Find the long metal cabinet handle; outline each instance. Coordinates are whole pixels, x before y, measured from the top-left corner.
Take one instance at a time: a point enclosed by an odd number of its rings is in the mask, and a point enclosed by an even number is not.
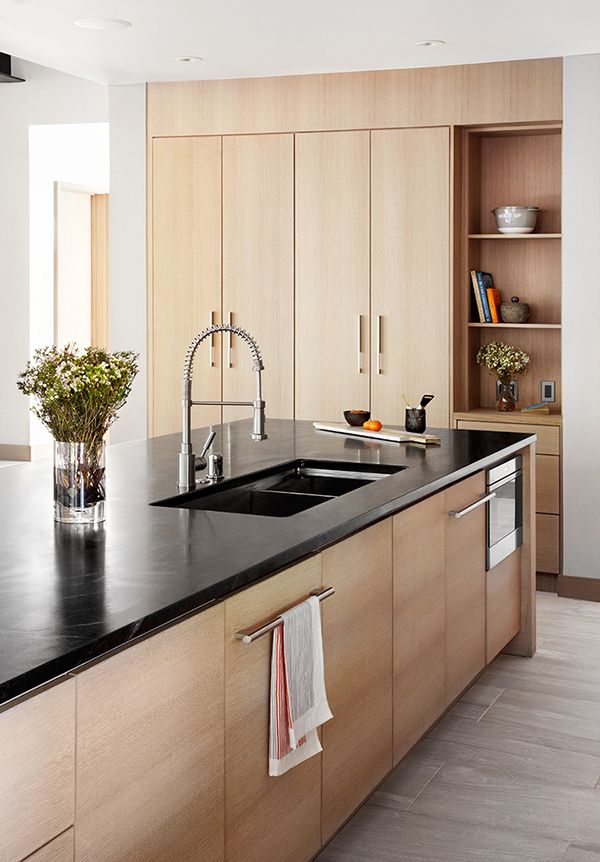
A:
[[[361,361],[362,357],[362,315],[358,313],[357,320],[357,368],[358,374],[362,374],[362,365]]]
[[[227,364],[228,368],[232,368],[232,354],[233,338],[233,334],[230,330],[228,333],[228,345]],[[228,322],[229,326],[233,326],[233,313],[234,312],[230,311],[228,317]]]
[[[215,337],[214,332],[210,337],[209,362],[209,367],[212,368],[215,366],[214,357],[214,348],[215,344],[214,341]],[[215,312],[211,310],[210,315],[209,325],[213,326],[215,322]]]
[[[241,641],[246,644],[250,644],[256,640],[284,623],[280,615],[260,627],[256,628],[238,631],[235,635],[235,639]],[[331,587],[322,588],[311,591],[310,595],[315,596],[321,601],[335,594],[335,589]]]
[[[377,374],[382,374],[382,361],[381,363],[382,355],[382,316],[377,314],[376,344],[377,360]]]
[[[449,511],[449,517],[459,519],[487,502],[496,496],[495,491],[487,494],[463,509],[458,511]]]

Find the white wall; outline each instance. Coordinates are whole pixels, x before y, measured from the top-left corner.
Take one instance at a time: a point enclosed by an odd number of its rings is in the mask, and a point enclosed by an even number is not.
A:
[[[564,511],[564,574],[573,576],[600,578],[600,398],[596,389],[600,368],[600,54],[564,58],[563,231],[562,389],[563,393],[563,486]]]
[[[0,444],[28,445],[30,441],[30,421],[28,400],[15,388],[16,377],[30,356],[31,346],[30,332],[29,255],[29,126],[42,124],[107,122],[108,118],[108,87],[60,73],[28,62],[16,60],[12,63],[14,74],[26,79],[25,83],[3,84],[0,89],[0,309]]]
[[[146,87],[142,84],[110,87],[110,277],[109,328],[110,346],[112,350],[134,350],[139,353],[140,371],[127,404],[123,409],[111,432],[111,442],[116,443],[145,437],[147,433],[147,346],[146,291]]]

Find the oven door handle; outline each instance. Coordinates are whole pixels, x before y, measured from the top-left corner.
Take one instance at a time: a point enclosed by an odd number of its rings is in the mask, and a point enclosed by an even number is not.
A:
[[[448,513],[449,517],[459,519],[491,500],[496,496],[496,492],[490,492],[463,509],[458,511],[451,511]]]

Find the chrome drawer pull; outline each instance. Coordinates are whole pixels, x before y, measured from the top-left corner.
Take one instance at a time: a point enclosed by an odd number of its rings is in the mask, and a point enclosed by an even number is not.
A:
[[[487,494],[465,508],[461,510],[457,511],[451,511],[448,513],[449,517],[459,519],[482,505],[490,500],[496,496],[496,492],[492,492]]]
[[[284,622],[280,616],[257,628],[238,631],[235,635],[235,639],[241,641],[246,644],[250,644],[256,640],[274,629]],[[335,594],[335,589],[330,587],[311,590],[310,596],[316,596],[321,601]]]

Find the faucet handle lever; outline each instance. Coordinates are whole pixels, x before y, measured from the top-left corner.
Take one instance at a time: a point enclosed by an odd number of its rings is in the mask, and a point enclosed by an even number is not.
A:
[[[217,433],[211,428],[199,457],[203,460],[205,457],[208,450],[212,444],[214,439]]]

